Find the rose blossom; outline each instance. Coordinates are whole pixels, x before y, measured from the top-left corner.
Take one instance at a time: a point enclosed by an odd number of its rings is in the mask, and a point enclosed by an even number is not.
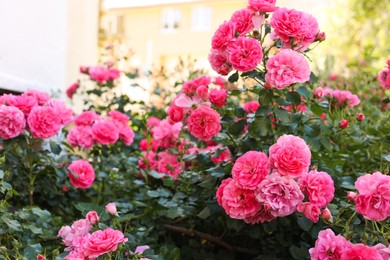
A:
[[[124,141],[123,142],[124,144],[129,146],[130,145],[133,143],[135,134],[131,127],[127,126],[122,126],[120,127],[119,128],[119,138]]]
[[[68,109],[66,106],[65,102],[61,101],[62,100],[51,98],[46,104],[46,105],[55,109],[59,115],[60,120],[62,125],[65,126],[69,124],[73,121],[74,115],[74,113],[72,109]]]
[[[324,172],[318,172],[315,170],[313,170],[308,173],[304,175],[300,183],[301,189],[305,195],[307,195],[310,202],[321,208],[329,204],[332,199],[333,199],[335,190],[333,181],[331,177],[328,173]]]
[[[356,205],[356,211],[363,215],[367,219],[377,221],[381,221],[385,219],[390,216],[390,176],[384,175],[379,172],[375,172],[372,174],[367,174],[358,178],[355,184],[356,187],[359,192],[354,201]]]
[[[310,219],[313,223],[317,223],[319,218],[320,212],[320,207],[319,207],[315,204],[313,204],[309,202],[305,202],[298,205],[297,210],[302,213],[303,213],[306,218]]]
[[[191,113],[187,120],[188,128],[191,134],[195,137],[202,140],[207,141],[214,137],[219,133],[221,129],[220,120],[220,116],[218,112],[206,106],[200,106],[195,110],[191,111]]]
[[[281,175],[288,175],[294,178],[300,177],[307,172],[310,165],[311,155],[310,149],[304,140],[299,137],[292,135],[284,135],[279,137],[276,144],[272,145],[269,150],[269,156],[272,167],[278,170]]]
[[[342,260],[353,260],[358,259],[377,260],[383,260],[382,256],[379,254],[378,250],[374,247],[370,247],[363,244],[354,244],[349,249],[345,250],[344,251],[341,257]]]
[[[180,107],[175,104],[175,102],[174,100],[168,109],[167,114],[168,112],[169,117],[173,122],[178,123],[176,122],[180,122],[184,119],[185,111],[184,113],[184,108]]]
[[[73,147],[78,146],[89,149],[93,146],[95,142],[94,137],[92,130],[92,127],[88,126],[74,126],[69,132],[67,138],[68,143],[73,146]]]
[[[106,212],[107,214],[116,215],[117,215],[117,211],[116,204],[114,203],[109,203],[105,206]]]
[[[35,106],[31,111],[27,119],[27,122],[30,130],[35,138],[48,138],[53,136],[57,134],[61,127],[61,118],[57,111],[53,107],[47,106]]]
[[[387,62],[388,66],[379,73],[378,78],[380,85],[384,90],[386,90],[390,89],[390,65],[389,59]]]
[[[349,121],[344,119],[342,120],[341,120],[339,124],[340,128],[344,129],[348,127]]]
[[[216,196],[217,201],[220,206],[222,206],[222,198],[224,189],[228,183],[233,180],[232,178],[228,178],[223,180],[222,181],[220,185],[217,189]]]
[[[212,44],[211,44],[213,49],[225,49],[226,47],[233,38],[234,40],[235,27],[234,23],[229,21],[229,22],[224,21],[223,25],[222,23],[212,37]]]
[[[256,68],[263,58],[262,48],[258,40],[251,38],[247,38],[240,35],[238,38],[228,44],[226,51],[227,51],[227,56],[228,60],[232,65],[234,69],[244,72],[251,71]]]
[[[289,215],[293,213],[298,205],[304,198],[304,196],[299,188],[298,184],[294,180],[288,176],[282,176],[277,172],[273,172],[272,174],[267,176],[259,185],[255,192],[256,199],[262,204],[270,206],[270,210],[272,215],[276,217],[281,217]]]
[[[24,132],[26,124],[25,116],[21,110],[15,107],[12,107],[4,105],[0,105],[0,138],[4,139],[5,140],[10,139],[16,137],[22,133]]]
[[[68,172],[68,174],[70,181],[74,187],[84,189],[90,188],[93,184],[95,177],[95,173],[93,168],[91,164],[87,161],[81,159],[79,160],[74,161],[69,165],[68,169],[73,172]]]
[[[327,220],[329,220],[331,223],[333,220],[333,218],[331,212],[328,208],[326,208],[322,210],[320,215],[322,219]]]
[[[149,249],[151,248],[147,245],[142,245],[144,246],[137,246],[134,253],[132,254],[143,254],[144,251]],[[150,258],[146,258],[142,257],[142,258],[139,259],[141,260],[151,260]],[[130,253],[132,253],[131,250]]]
[[[363,121],[364,119],[364,114],[360,113],[357,115],[357,120],[359,121]]]
[[[70,99],[72,99],[73,96],[79,87],[79,83],[77,82],[75,83],[74,83],[68,87],[68,89],[66,91],[67,97]]]
[[[157,168],[158,172],[163,173],[164,173],[170,176],[174,179],[177,179],[180,173],[182,173],[182,165],[178,160],[178,156],[171,153],[167,151],[163,151],[163,152],[158,153],[158,159]]]
[[[384,259],[382,260],[390,259],[390,245],[386,247],[384,244],[378,243],[380,244],[378,244],[374,246],[382,257]]]
[[[210,102],[216,106],[217,108],[221,108],[222,107],[226,104],[228,96],[229,96],[226,90],[224,89],[213,89],[210,91],[209,98]]]
[[[267,72],[265,76],[266,82],[271,85],[272,88],[282,89],[292,84],[298,83],[303,83],[310,80],[310,70],[309,65],[303,55],[293,50],[286,49],[282,50],[274,56],[269,59],[266,64]]]
[[[116,69],[108,69],[108,80],[112,80],[111,81],[116,79],[120,77],[120,71]]]
[[[91,223],[92,225],[96,224],[99,220],[99,217],[96,211],[89,211],[86,215],[86,217],[87,221]]]
[[[84,255],[91,258],[99,256],[109,252],[113,252],[117,250],[118,245],[121,243],[123,244],[129,240],[124,237],[123,233],[119,231],[109,228],[104,229],[106,230],[98,230],[92,233],[87,242],[85,248]]]
[[[269,222],[276,218],[277,217],[272,214],[272,208],[267,204],[261,204],[260,207],[255,215],[250,217],[245,218],[244,221],[249,224],[255,224],[260,223]]]
[[[249,189],[253,190],[257,188],[260,183],[270,174],[270,163],[268,158],[265,153],[254,151],[248,151],[237,159],[233,166],[232,171],[232,176],[243,189]]]
[[[113,120],[106,118],[107,119],[102,119],[98,121],[93,124],[92,129],[96,142],[101,143],[99,144],[107,145],[115,143],[118,140],[119,136],[119,130],[115,124]]]
[[[260,204],[255,198],[253,191],[251,190],[242,189],[235,180],[231,180],[223,189],[221,201],[222,206],[230,217],[236,219],[243,219],[255,216],[258,211]]]
[[[177,140],[183,124],[181,122],[172,124],[170,124],[168,120],[164,119],[165,120],[160,121],[159,125],[155,126],[152,131],[155,142],[164,148],[168,148],[170,147],[177,142]]]
[[[271,25],[274,30],[274,34],[281,39],[284,47],[291,47],[294,49],[301,51],[305,51],[310,43],[314,42],[319,31],[317,20],[313,16],[309,14],[292,9],[282,8],[278,8],[273,14],[271,20]]]
[[[138,162],[138,166],[140,169],[144,169],[157,170],[157,166],[158,162],[156,158],[156,153],[152,151],[147,151],[149,152],[144,152],[142,156],[139,160]]]
[[[102,66],[92,66],[94,67],[89,67],[88,71],[90,78],[101,84],[110,79],[108,78],[110,77],[108,69]]]
[[[275,6],[276,0],[250,0],[248,1],[249,5],[248,8],[256,12],[264,13],[267,12],[272,12],[276,10],[278,8]]]
[[[129,116],[128,116],[125,114],[115,110],[112,110],[108,112],[108,115],[114,120],[118,122],[123,125],[128,125],[130,120]]]
[[[96,120],[100,117],[99,115],[92,111],[85,111],[83,112],[75,118],[75,125],[79,126],[84,125],[92,125],[95,121]]]
[[[218,164],[226,161],[230,161],[232,160],[231,155],[231,153],[229,149],[225,147],[225,148],[220,145],[216,146],[209,146],[205,148],[206,151],[210,151],[211,153],[210,157],[212,161],[216,164]],[[225,150],[223,150],[221,151],[221,148]],[[216,150],[220,149],[219,151]],[[218,154],[219,152],[219,156]]]
[[[254,27],[252,20],[253,14],[252,12],[245,8],[244,9],[236,10],[238,11],[234,12],[230,20],[230,21],[234,24],[236,32],[241,35],[245,35],[252,31]]]
[[[208,59],[213,70],[217,72],[218,74],[226,76],[232,69],[232,67],[230,63],[229,64],[227,60],[226,51],[224,50],[216,49],[212,49],[210,55],[209,53]]]
[[[248,113],[255,113],[260,106],[260,104],[256,101],[250,101],[246,102],[243,106],[243,109]]]
[[[23,95],[30,96],[34,97],[37,101],[39,105],[44,105],[50,98],[48,94],[37,90],[32,90],[30,89],[23,93]]]
[[[28,116],[33,107],[38,106],[38,104],[37,100],[33,97],[22,94],[23,95],[15,96],[10,96],[6,99],[6,103],[10,106],[16,107],[20,109],[26,116]]]
[[[146,138],[140,141],[139,146],[141,151],[146,151],[150,150],[155,151],[158,149],[158,145],[157,144],[153,138],[149,140],[150,139]]]
[[[318,237],[315,243],[315,247],[309,249],[310,256],[312,260],[322,260],[329,259],[327,260],[336,259],[341,259],[342,254],[350,248],[352,247],[352,244],[343,237],[344,236],[338,235],[336,236],[332,230],[328,228],[319,232]]]

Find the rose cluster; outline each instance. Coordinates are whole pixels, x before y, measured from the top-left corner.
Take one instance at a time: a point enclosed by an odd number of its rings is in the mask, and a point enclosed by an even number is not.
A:
[[[247,152],[237,159],[232,168],[232,178],[223,180],[217,191],[216,196],[218,202],[225,210],[228,215],[232,218],[241,219],[248,223],[254,224],[272,220],[278,217],[286,216],[291,214],[296,210],[301,208],[305,216],[316,222],[318,218],[313,217],[311,212],[315,209],[319,210],[324,207],[333,199],[334,193],[334,187],[333,182],[328,174],[324,172],[308,171],[310,165],[311,153],[309,148],[303,139],[299,137],[291,135],[284,135],[277,140],[277,142],[269,148],[269,158],[264,152],[251,151]],[[309,202],[303,202],[306,194]]]
[[[291,9],[275,7],[275,0],[250,0],[248,7],[235,12],[229,21],[225,21],[217,30],[213,35],[211,44],[212,48],[209,57],[209,61],[213,70],[222,75],[226,75],[232,70],[247,72],[254,70],[264,59],[265,65],[265,85],[277,89],[282,89],[296,83],[304,83],[310,79],[310,69],[308,63],[304,57],[300,52],[306,51],[309,45],[316,41],[322,41],[325,37],[324,33],[319,33],[318,23],[314,17],[306,13]],[[270,30],[272,45],[263,48],[260,43],[264,41],[261,31],[264,29],[264,37]],[[263,51],[267,56],[273,46],[277,46],[280,41],[282,50],[270,58],[263,55]],[[270,12],[273,12],[271,20],[267,20]]]
[[[108,112],[108,117],[104,118],[92,111],[85,111],[76,117],[74,121],[75,125],[69,132],[67,139],[70,144],[75,147],[77,146],[89,149],[96,144],[107,145],[113,144],[120,140],[122,140],[124,144],[129,145],[133,144],[134,134],[132,129],[129,125],[130,120],[128,116],[116,110],[112,110]]]
[[[210,106],[212,105],[217,108],[223,107],[227,103],[228,93],[224,83],[218,82],[211,87],[210,86],[212,82],[211,78],[207,76],[203,76],[192,80],[188,81],[183,84],[182,92],[177,96],[171,105],[168,110],[169,119],[174,122],[180,122],[185,121],[191,134],[195,137],[204,141],[208,141],[217,135],[221,129],[219,113]]]
[[[71,226],[64,226],[59,230],[58,235],[62,240],[62,243],[66,246],[65,251],[71,251],[64,259],[95,259],[100,256],[107,253],[116,251],[119,244],[123,244],[128,241],[128,240],[121,231],[110,228],[107,228],[103,230],[97,230],[91,233],[90,232],[93,226],[98,223],[99,219],[100,219],[96,211],[91,211],[87,213],[86,218],[75,221]]]
[[[62,126],[65,126],[72,122],[73,118],[73,111],[67,108],[65,103],[58,99],[50,98],[48,94],[35,90],[29,90],[20,95],[5,94],[0,96],[0,138],[5,140],[14,138],[25,132],[26,129],[31,132],[34,138],[40,138],[42,139],[51,137],[57,134],[60,130]]]
[[[390,246],[386,246],[380,243],[374,246],[368,246],[360,243],[358,244],[354,244],[349,241],[341,235],[336,236],[332,230],[328,228],[319,232],[318,237],[315,243],[315,247],[309,250],[310,256],[312,260],[338,259],[343,260],[363,259],[380,260],[385,260],[390,259]]]
[[[337,106],[342,107],[348,106],[350,108],[354,107],[360,104],[360,100],[358,96],[346,90],[333,89],[329,87],[318,87],[314,90],[314,94],[315,98],[322,100],[329,100],[333,103],[332,104]]]
[[[386,67],[379,73],[378,77],[380,85],[384,90],[386,90],[390,89],[390,60],[388,60],[387,63],[387,67]]]
[[[356,206],[356,211],[361,214],[362,214],[364,218],[375,221],[382,221],[386,219],[390,216],[390,176],[382,174],[381,172],[375,172],[371,174],[366,174],[358,178],[355,183],[358,193],[350,192],[348,194],[348,198],[354,202]]]

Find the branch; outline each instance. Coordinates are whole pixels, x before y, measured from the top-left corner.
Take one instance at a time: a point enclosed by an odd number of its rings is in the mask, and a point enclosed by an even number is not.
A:
[[[258,255],[262,252],[259,251],[246,248],[229,244],[224,241],[218,237],[205,233],[194,230],[186,229],[188,228],[179,227],[167,224],[166,223],[165,228],[169,231],[170,231],[183,234],[190,236],[196,236],[202,238],[219,245],[225,248],[229,251],[233,251],[247,254],[252,255]]]

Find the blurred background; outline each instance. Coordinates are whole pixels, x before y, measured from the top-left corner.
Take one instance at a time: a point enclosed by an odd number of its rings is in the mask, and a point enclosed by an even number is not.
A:
[[[91,66],[99,64],[111,65],[124,72],[130,72],[137,77],[144,90],[148,88],[150,72],[162,70],[166,73],[175,69],[181,61],[184,68],[187,63],[197,69],[205,69],[212,73],[207,58],[213,33],[224,20],[228,20],[234,11],[246,7],[247,0],[55,0],[0,0],[0,34],[0,92],[22,92],[31,88],[53,93],[65,100],[65,89],[79,78],[79,66]],[[310,13],[318,19],[320,30],[326,32],[327,40],[319,45],[310,57],[312,69],[324,77],[338,75],[347,75],[351,69],[379,71],[390,56],[389,34],[390,30],[390,4],[388,0],[297,0],[293,1],[277,0],[277,6],[291,8]]]

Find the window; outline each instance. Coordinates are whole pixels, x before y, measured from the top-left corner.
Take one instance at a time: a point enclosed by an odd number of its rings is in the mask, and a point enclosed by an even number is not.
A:
[[[192,30],[195,31],[207,31],[211,29],[211,8],[209,7],[195,7],[194,9],[193,7],[192,18]]]
[[[180,11],[176,9],[168,9],[163,11],[163,25],[162,29],[165,31],[177,31],[180,26]]]

